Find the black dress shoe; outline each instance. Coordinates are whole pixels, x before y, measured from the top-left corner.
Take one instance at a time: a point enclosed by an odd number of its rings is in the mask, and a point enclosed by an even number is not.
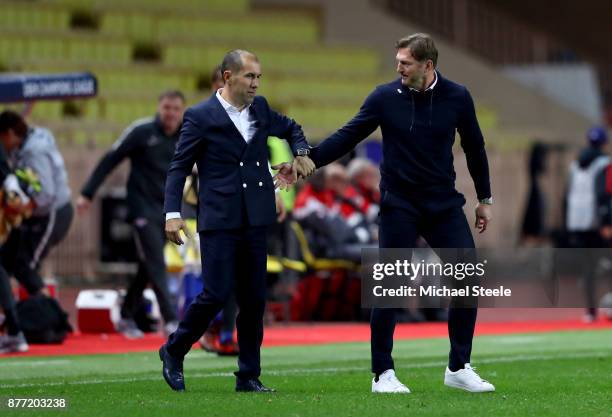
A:
[[[183,360],[175,358],[168,353],[165,345],[163,345],[159,350],[160,359],[163,363],[162,372],[164,378],[168,385],[174,390],[179,392],[185,390],[183,371]]]
[[[237,377],[236,384],[236,392],[276,392],[276,389],[269,388],[263,385],[259,379],[238,379]]]

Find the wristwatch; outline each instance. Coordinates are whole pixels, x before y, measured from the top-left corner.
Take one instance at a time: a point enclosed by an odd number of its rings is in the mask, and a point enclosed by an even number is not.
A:
[[[306,148],[301,148],[296,150],[296,156],[308,156],[310,153],[310,149]]]
[[[490,198],[480,199],[478,201],[479,203],[485,205],[493,205],[493,199],[492,197],[488,197]]]

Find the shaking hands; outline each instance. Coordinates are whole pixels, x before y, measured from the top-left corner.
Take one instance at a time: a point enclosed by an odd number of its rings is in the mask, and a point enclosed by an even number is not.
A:
[[[273,176],[275,187],[284,190],[288,189],[297,182],[297,179],[302,178],[306,178],[314,173],[316,167],[313,161],[307,156],[296,156],[292,163],[286,162],[272,166],[272,169],[279,171]]]
[[[316,168],[314,162],[307,156],[298,156],[294,159],[292,164],[297,173],[298,177],[302,178],[306,178],[313,174]]]

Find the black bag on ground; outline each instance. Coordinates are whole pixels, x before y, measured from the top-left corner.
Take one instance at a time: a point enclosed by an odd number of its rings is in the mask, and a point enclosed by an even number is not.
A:
[[[18,302],[16,307],[20,326],[25,336],[28,343],[37,344],[61,344],[64,340],[67,334],[72,332],[72,328],[68,321],[68,314],[64,311],[56,300],[43,295],[34,295],[23,301]]]

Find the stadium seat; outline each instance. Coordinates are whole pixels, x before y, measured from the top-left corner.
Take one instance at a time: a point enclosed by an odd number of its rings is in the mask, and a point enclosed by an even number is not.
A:
[[[25,3],[9,2],[3,1],[2,8],[2,13],[0,13],[0,26],[5,30],[10,30],[28,28],[36,28],[36,30],[66,30],[69,26],[69,11],[60,8],[41,5],[33,5]]]
[[[69,7],[89,8],[99,10],[140,10],[145,8],[151,11],[174,11],[178,10],[183,11],[200,12],[220,11],[231,12],[243,12],[247,10],[249,5],[248,0],[175,0],[171,2],[164,0],[131,0],[127,2],[123,0],[55,0],[55,2]]]
[[[339,270],[337,269],[355,271],[359,269],[359,265],[347,260],[341,259],[315,258],[311,250],[308,241],[300,224],[296,221],[291,221],[290,226],[294,233],[298,241],[302,257],[308,268],[316,271],[325,270]]]

